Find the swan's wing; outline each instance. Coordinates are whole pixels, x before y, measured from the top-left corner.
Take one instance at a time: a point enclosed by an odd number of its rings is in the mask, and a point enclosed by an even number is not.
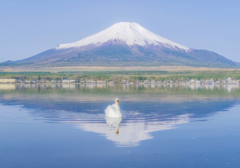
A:
[[[117,107],[117,105],[115,104],[113,104],[112,107],[116,113]]]
[[[121,110],[119,105],[118,107],[116,104],[113,104],[112,107],[116,113],[116,111],[119,111],[121,114]]]
[[[113,117],[122,117],[122,114],[121,114],[119,106],[118,106],[114,104],[113,105],[109,105],[106,109],[105,112],[106,116]]]
[[[114,105],[109,105],[105,110],[106,117],[107,116],[111,116],[109,117],[114,116],[115,116],[116,110],[114,109],[116,109]]]

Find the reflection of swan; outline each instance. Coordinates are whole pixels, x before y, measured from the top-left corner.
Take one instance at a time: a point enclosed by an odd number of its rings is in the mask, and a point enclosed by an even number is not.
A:
[[[115,100],[115,104],[111,105],[108,106],[105,110],[105,112],[106,116],[111,117],[122,117],[122,115],[120,111],[119,103],[119,99],[117,97]]]
[[[119,131],[119,124],[121,123],[122,119],[121,117],[110,117],[106,116],[106,118],[105,116],[106,122],[109,126],[114,127],[115,125],[116,129],[117,130],[115,130],[118,135]]]

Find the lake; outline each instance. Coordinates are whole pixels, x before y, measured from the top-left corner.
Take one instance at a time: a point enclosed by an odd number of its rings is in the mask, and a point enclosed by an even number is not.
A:
[[[160,167],[183,168],[240,168],[240,90],[238,86],[187,86],[165,85],[81,85],[74,84],[52,85],[22,85],[0,84],[0,168],[7,168],[68,168],[91,167],[104,168],[108,167],[121,168],[129,167],[133,168]],[[120,100],[121,111],[123,115],[123,119],[106,118],[104,111],[108,105],[113,104],[116,97]],[[117,125],[120,133],[115,132]]]

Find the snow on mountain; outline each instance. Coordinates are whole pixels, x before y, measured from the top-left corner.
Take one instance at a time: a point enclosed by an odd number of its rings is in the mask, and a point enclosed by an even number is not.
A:
[[[58,45],[55,49],[66,49],[80,47],[91,45],[100,45],[110,41],[118,40],[123,42],[130,46],[135,45],[143,46],[148,45],[163,46],[167,48],[179,49],[181,50],[188,51],[189,49],[188,47],[178,44],[162,37],[155,34],[136,23],[132,22],[119,22],[104,30],[98,33],[88,37],[76,42],[66,44],[62,44]]]

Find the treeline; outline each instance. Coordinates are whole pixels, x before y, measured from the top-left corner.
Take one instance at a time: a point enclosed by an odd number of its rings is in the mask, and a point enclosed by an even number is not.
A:
[[[108,81],[112,80],[117,81],[125,80],[134,81],[138,80],[139,81],[150,80],[163,81],[167,80],[176,81],[181,81],[194,79],[197,80],[206,80],[210,79],[215,80],[222,80],[230,77],[235,80],[240,80],[240,71],[184,71],[180,72],[158,71],[98,71],[100,72],[95,71],[93,72],[60,72],[56,73],[46,72],[0,72],[0,78],[9,78],[21,80],[61,80],[65,79],[84,80],[103,80]]]

